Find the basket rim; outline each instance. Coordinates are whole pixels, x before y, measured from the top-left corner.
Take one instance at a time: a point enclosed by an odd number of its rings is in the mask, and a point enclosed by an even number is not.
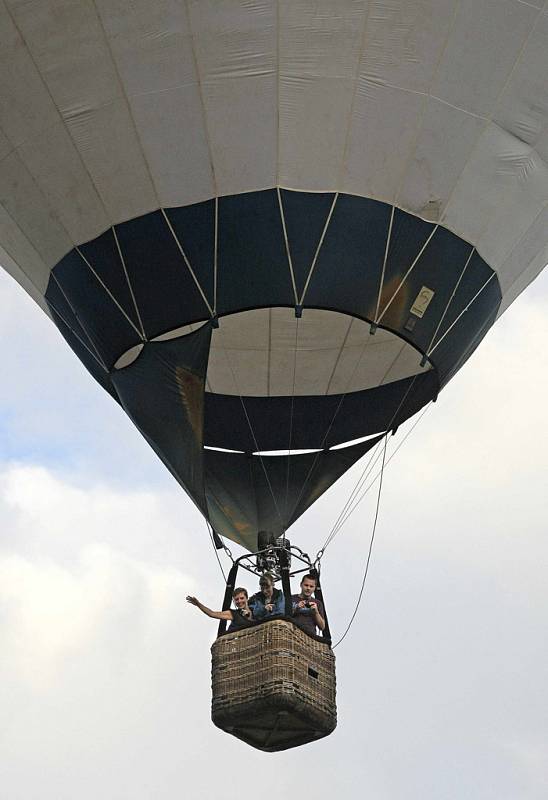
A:
[[[282,622],[290,623],[292,627],[308,638],[326,646],[331,649],[332,639],[317,635],[313,635],[305,631],[296,624],[293,618],[285,615],[274,615],[266,619],[253,621],[244,627],[235,630],[223,632],[217,635],[216,640],[235,634],[241,635],[245,631],[257,628],[270,623],[284,621]]]

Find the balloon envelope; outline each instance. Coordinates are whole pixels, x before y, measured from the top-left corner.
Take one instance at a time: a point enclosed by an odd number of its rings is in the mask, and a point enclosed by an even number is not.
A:
[[[465,362],[496,319],[543,267],[547,259],[548,201],[548,18],[540,2],[427,0],[373,1],[244,0],[133,0],[6,0],[0,10],[0,184],[0,261],[46,311],[86,367],[124,409],[217,531],[253,550],[258,529],[284,530],[387,430],[393,429],[431,400]]]

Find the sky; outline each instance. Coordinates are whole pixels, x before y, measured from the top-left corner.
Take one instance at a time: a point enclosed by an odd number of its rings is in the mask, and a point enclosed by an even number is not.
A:
[[[548,795],[548,538],[547,534],[548,274],[548,269],[510,308],[412,432],[410,423],[391,439],[389,453],[404,441],[385,471],[372,559],[361,607],[348,635],[336,650],[339,723],[334,735],[302,748],[277,754],[260,753],[216,729],[210,721],[210,648],[217,626],[184,600],[194,593],[210,607],[220,606],[224,588],[203,520],[116,404],[88,375],[50,321],[8,276],[0,274],[0,582],[0,798],[8,800],[169,800],[180,797],[237,799],[256,795],[391,800],[544,800]],[[373,525],[377,486],[373,487],[327,550],[322,564],[324,593],[335,639],[343,632],[356,603]],[[364,467],[359,463],[291,529],[290,539],[312,554],[320,548]]]

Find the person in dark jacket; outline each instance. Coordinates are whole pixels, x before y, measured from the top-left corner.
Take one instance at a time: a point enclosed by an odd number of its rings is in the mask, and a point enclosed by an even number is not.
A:
[[[284,592],[274,587],[274,577],[269,573],[264,573],[259,580],[260,591],[252,596],[249,600],[249,606],[251,609],[255,620],[265,620],[272,616],[284,614],[285,607]]]
[[[317,581],[314,575],[307,574],[301,579],[300,590],[300,594],[292,596],[293,622],[305,632],[309,634],[316,635],[316,628],[319,628],[322,632],[325,628],[325,622],[323,604],[313,596],[317,586]]]
[[[253,621],[253,615],[248,603],[248,593],[246,589],[242,587],[237,587],[233,593],[233,599],[236,609],[229,609],[225,611],[213,611],[200,602],[196,597],[190,596],[186,597],[187,602],[197,607],[206,615],[211,618],[230,621],[228,632],[251,625]]]

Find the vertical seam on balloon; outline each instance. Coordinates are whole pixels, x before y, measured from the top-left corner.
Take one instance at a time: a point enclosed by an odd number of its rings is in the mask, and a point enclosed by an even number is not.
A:
[[[383,262],[379,285],[378,295],[374,319],[375,325],[378,321],[378,317],[384,282],[387,260],[390,246],[393,222],[395,211],[395,205],[392,206],[389,225],[388,229]]]
[[[276,5],[276,14],[277,36],[276,44],[277,64],[276,70],[277,84],[277,93],[276,97],[277,109],[277,137],[276,160],[276,185],[279,192],[280,166],[280,129],[281,125],[280,104],[281,91],[280,82],[280,0],[277,0]]]
[[[406,348],[408,344],[404,341],[401,346],[397,353],[390,363],[383,376],[383,377],[378,385],[381,386],[385,385],[385,381],[393,368]],[[419,373],[413,373],[414,378]]]
[[[501,270],[510,258],[542,214],[544,213],[548,206],[548,200],[542,207],[529,226],[523,233],[511,249],[508,255],[502,263],[499,269]],[[520,273],[504,291],[502,295],[504,299],[515,284],[516,284],[523,273]],[[500,283],[500,276],[498,276],[499,281]],[[507,305],[504,310],[508,307]]]
[[[296,374],[300,317],[295,317],[296,326],[295,327],[295,339],[293,365],[292,387],[290,409],[287,464],[286,477],[286,489],[284,505],[285,524],[289,523],[290,519],[288,506],[289,494],[289,479],[290,475],[291,455],[293,430],[294,408],[294,403],[296,387]],[[286,529],[284,524],[284,537]]]
[[[47,300],[54,314],[57,315],[62,322],[86,350],[102,370],[104,370],[108,376],[109,372],[105,365],[89,347],[81,337],[67,321],[51,300]]]
[[[337,191],[334,196],[321,236],[313,258],[312,262],[299,303],[302,306],[304,302],[304,298],[314,270],[324,240],[339,194]]]
[[[208,362],[205,377],[205,381],[206,391],[213,393],[210,381],[208,377],[209,361],[209,355],[211,354],[213,338],[217,332],[215,328],[213,328],[210,343],[210,347],[208,357]],[[193,327],[191,324],[191,331]]]
[[[122,307],[108,288],[93,269],[88,261],[83,255],[79,247],[75,244],[74,239],[70,234],[62,220],[58,218],[60,228],[66,236],[68,241],[72,244],[103,288],[139,336],[142,335]],[[22,165],[28,174],[37,191],[43,199],[46,207],[50,208],[48,200],[41,187],[37,182],[35,178],[26,165],[20,158],[19,154],[16,155],[20,160]],[[25,238],[32,243],[30,239],[25,234]],[[53,275],[53,270],[50,270],[50,274]],[[17,224],[17,226],[22,233],[22,230]],[[85,329],[83,324],[81,328]],[[68,303],[68,296],[66,298]],[[13,218],[9,215],[12,220]]]
[[[456,282],[450,297],[440,318],[437,326],[426,349],[426,355],[427,357],[445,318],[462,280],[469,264],[475,252],[477,252],[473,246],[466,260],[463,268]]]
[[[135,311],[140,325],[143,341],[147,340],[141,316],[131,282],[129,276],[124,258],[116,231],[114,224],[111,228],[115,241],[120,260],[122,265],[127,284],[131,295]]]
[[[494,124],[493,117],[500,101],[506,90],[519,63],[530,38],[535,30],[540,19],[543,15],[543,11],[540,9],[528,33],[525,37],[521,47],[516,57],[504,84],[494,101],[490,113],[485,119],[485,123],[481,131],[476,138],[472,148],[464,165],[454,183],[452,189],[449,194],[443,210],[439,216],[440,221],[445,217],[447,209],[467,167],[470,162],[472,155],[478,147],[480,141],[485,134],[490,123]],[[477,237],[475,237],[476,243],[480,240],[484,232],[489,226],[492,217],[490,217],[483,227]]]
[[[15,20],[11,10],[5,2],[4,4],[5,8],[18,35],[25,48],[45,91],[50,99],[53,106],[58,115],[59,121],[66,132],[73,146],[78,159],[91,184],[105,215],[105,220],[107,224],[111,217],[103,198],[84,160],[81,152],[74,139],[70,130],[67,126],[64,118],[42,73],[34,56],[30,46]],[[68,238],[74,243],[73,237]]]
[[[245,415],[256,450],[272,497],[277,514],[283,529],[283,519],[279,509],[276,497],[262,456],[248,412],[231,362],[230,357],[226,349],[221,342],[221,349],[222,349],[232,375],[233,382]],[[251,460],[250,462],[250,470],[251,468]]]
[[[207,146],[208,156],[215,200],[215,210],[214,233],[215,238],[214,253],[214,296],[213,300],[214,308],[212,310],[198,282],[197,285],[213,318],[217,313],[217,288],[218,246],[218,206],[219,194],[211,141],[209,130],[207,113],[198,58],[196,51],[196,46],[194,32],[192,27],[191,16],[188,4],[188,0],[183,0],[183,2],[191,46],[191,51],[200,102],[203,130]]]
[[[0,205],[18,231],[27,243],[32,249],[44,267],[44,272],[48,272],[51,277],[52,271],[48,266],[46,262],[36,248],[32,241],[23,230],[17,221],[13,217],[2,201],[0,201]],[[44,292],[39,288],[31,277],[22,267],[18,262],[16,258],[6,246],[4,242],[2,242],[2,248],[13,261],[16,266],[26,277],[35,289],[38,295],[45,299]]]
[[[164,209],[162,207],[161,212],[173,237],[178,249],[182,256],[186,266],[190,273],[194,281],[211,316],[215,316],[213,311],[201,286],[199,281],[193,270],[189,260],[182,246]]]
[[[123,81],[118,68],[118,64],[113,52],[110,41],[101,16],[96,4],[95,0],[90,0],[96,15],[118,82],[127,110],[140,152],[158,207],[162,205],[159,196],[157,188],[140,134],[133,112],[132,106]]]
[[[425,242],[409,268],[400,282],[397,288],[390,299],[387,303],[382,312],[376,321],[377,325],[381,321],[388,309],[391,305],[416,265],[422,256],[424,252],[437,230],[439,226],[436,223]]]
[[[478,297],[497,274],[493,271],[488,279],[487,279],[482,286],[457,317],[454,321],[427,354],[427,358],[433,353],[454,327],[468,310]]]
[[[214,265],[213,263],[214,271],[214,287],[213,310],[213,315],[216,316],[217,312],[217,288],[218,266],[218,229],[219,207],[219,200],[218,196],[215,196],[214,201]]]
[[[343,393],[342,392],[343,397],[349,392],[349,388],[357,372],[362,359],[366,350],[371,342],[371,337],[369,336],[365,338],[358,357],[352,372],[349,377],[346,383],[346,386]],[[331,422],[330,427],[324,439],[326,438],[334,422],[338,409],[337,410]]]
[[[548,201],[545,201],[533,220],[524,232],[514,244],[510,248],[504,256],[504,259],[501,263],[501,267],[507,261],[533,225],[534,225],[540,215],[541,215],[548,205]],[[536,154],[546,167],[547,164],[546,160],[541,157],[536,149],[536,146],[540,138],[548,128],[548,121],[543,125],[542,125],[529,148],[529,154]],[[504,129],[496,122],[492,120],[492,124],[504,131]],[[485,231],[485,229],[483,229],[482,236]]]
[[[288,263],[292,284],[294,294],[295,304],[299,304],[295,278],[289,245],[283,206],[280,187],[276,188],[283,232]]]
[[[69,245],[75,246],[74,238],[67,229],[56,210],[50,206],[48,199],[42,188],[38,183],[35,177],[21,157],[16,149],[15,156],[30,179],[37,192],[42,199],[44,206],[56,219],[59,226],[58,231],[64,234]],[[33,241],[23,230],[17,221],[17,224],[2,201],[2,206],[10,218],[17,226],[28,242],[32,244],[33,248],[38,253]],[[64,247],[68,246],[65,243]]]
[[[444,42],[441,48],[428,85],[428,90],[425,94],[425,98],[419,114],[415,137],[413,143],[409,149],[409,154],[402,169],[397,189],[394,195],[394,204],[398,204],[400,193],[404,184],[405,178],[416,153],[419,139],[423,127],[424,121],[431,96],[430,91],[437,77],[442,59],[446,51],[455,23],[460,8],[462,4],[461,0],[456,0],[451,21],[448,27]]]
[[[268,342],[267,365],[267,397],[270,397],[271,382],[270,379],[271,362],[272,342],[272,308],[268,308]]]
[[[52,301],[48,299],[48,302],[54,314],[58,316],[63,323],[87,351],[94,360],[108,376],[109,374],[108,370],[104,364],[81,337],[67,321]]]
[[[194,66],[202,114],[202,120],[203,128],[208,150],[208,155],[215,198],[219,194],[212,149],[211,140],[209,132],[207,114],[198,59],[196,52],[194,32],[193,31],[190,12],[188,6],[188,0],[184,0],[184,5],[191,46],[192,58]]]
[[[334,376],[341,358],[342,354],[350,333],[350,331],[354,321],[354,317],[351,317],[340,348],[338,353],[326,388],[325,395],[330,395],[330,388],[334,378]]]
[[[386,370],[379,384],[380,386],[385,385],[385,382],[390,372],[408,345],[407,342],[403,341],[402,345],[398,352]],[[420,374],[420,371],[412,374],[412,376],[407,376],[413,378],[413,383]],[[394,416],[387,428],[389,430],[394,419]]]
[[[364,342],[353,370],[347,381],[345,391],[340,394],[340,398],[321,442],[320,446],[321,450],[317,453],[311,466],[302,484],[299,494],[291,512],[290,518],[292,517],[297,508],[306,485],[312,473],[315,468],[319,457],[324,448],[324,446],[349,390],[352,381],[357,371],[367,347],[369,346],[371,337],[367,337]],[[384,374],[381,385],[388,373],[388,369]],[[401,406],[407,396],[407,392],[402,401]],[[395,418],[395,414],[391,421]],[[414,382],[416,374],[413,379]]]
[[[126,312],[125,311],[107,286],[94,269],[79,247],[78,246],[74,249],[80,256],[98,282],[127,321],[135,331],[140,338],[142,338],[142,334]]]
[[[83,322],[80,318],[76,310],[71,302],[62,285],[53,271],[52,270],[51,276],[61,292],[73,314],[88,339],[89,342],[96,354],[96,358],[107,373],[110,373],[102,357],[87,330]]]
[[[369,2],[366,9],[360,43],[360,47],[356,62],[355,73],[352,80],[353,85],[352,90],[352,97],[348,111],[345,138],[337,185],[340,191],[344,184],[349,142],[355,103],[360,77],[361,64],[365,49],[371,4],[373,3]]]

